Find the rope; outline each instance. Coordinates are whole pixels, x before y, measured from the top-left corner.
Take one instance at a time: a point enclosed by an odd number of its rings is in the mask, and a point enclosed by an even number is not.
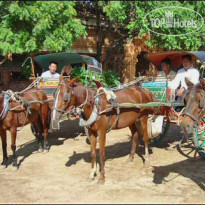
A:
[[[33,87],[35,87],[35,84],[39,82],[42,78],[43,77],[39,77],[34,81],[27,87],[23,90],[19,92],[17,92],[15,93],[22,94],[23,93],[27,90]]]
[[[118,90],[128,87],[137,83],[141,81],[148,76],[141,76],[136,79],[127,83],[121,84],[116,87],[111,88],[111,90],[115,91]]]
[[[82,102],[82,104],[78,106],[78,108],[82,108],[83,110],[83,107],[87,104],[88,98],[89,93],[88,95],[88,89],[86,87],[86,98],[84,102],[83,104]]]

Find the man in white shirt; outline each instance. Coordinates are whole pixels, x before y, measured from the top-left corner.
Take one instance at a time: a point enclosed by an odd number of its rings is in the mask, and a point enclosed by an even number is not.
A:
[[[56,72],[56,71],[58,67],[58,63],[53,61],[49,63],[49,70],[42,73],[41,76],[43,78],[52,78],[59,79],[60,78],[60,74]]]
[[[192,82],[194,84],[200,83],[199,82],[199,75],[200,77],[199,71],[195,68],[193,67],[192,60],[192,56],[187,54],[187,55],[182,56],[182,58],[183,68],[179,70],[178,71],[175,77],[168,85],[171,89],[175,89],[176,90],[179,86],[180,84],[180,87],[177,92],[177,95],[180,96],[184,96],[188,88],[186,84],[185,79],[186,78]]]

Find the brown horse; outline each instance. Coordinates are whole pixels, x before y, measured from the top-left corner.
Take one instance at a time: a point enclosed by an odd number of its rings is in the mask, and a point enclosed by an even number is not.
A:
[[[201,79],[200,83],[197,85],[195,85],[187,79],[186,78],[186,83],[188,86],[188,92],[185,98],[185,102],[186,106],[184,112],[183,111],[184,117],[181,123],[182,128],[185,134],[189,134],[192,133],[193,129],[195,124],[198,123],[201,118],[201,117],[205,115],[205,80],[203,79]]]
[[[61,81],[57,90],[55,94],[55,105],[54,109],[56,113],[53,120],[58,121],[63,113],[70,110],[74,107],[81,108],[82,110],[81,116],[86,120],[92,122],[89,126],[88,130],[91,140],[91,169],[90,179],[94,179],[96,172],[96,150],[97,136],[99,136],[100,155],[101,175],[98,181],[102,183],[105,181],[105,172],[104,168],[105,158],[105,148],[106,134],[112,124],[114,129],[119,129],[129,127],[131,131],[133,137],[133,141],[130,155],[128,160],[132,161],[134,157],[135,152],[138,139],[138,131],[135,123],[138,118],[141,123],[142,129],[144,134],[145,150],[145,167],[149,167],[149,159],[148,144],[149,140],[147,128],[147,122],[149,111],[149,109],[143,108],[124,108],[120,109],[119,119],[116,124],[117,113],[115,109],[109,111],[104,113],[98,114],[96,121],[92,121],[96,114],[92,111],[96,109],[95,105],[96,101],[96,90],[86,87],[77,83],[75,78],[68,82],[65,80]],[[151,102],[155,99],[150,91],[141,88],[131,87],[130,88],[119,90],[115,92],[116,96],[117,103],[124,103],[128,102],[135,103],[146,103]],[[100,112],[106,109],[108,104],[105,94],[101,94],[98,99]]]
[[[39,151],[43,151],[42,136],[43,131],[44,133],[44,149],[48,151],[48,144],[47,140],[48,132],[48,112],[49,110],[48,103],[41,104],[39,101],[47,100],[46,94],[42,91],[36,88],[31,88],[21,94],[18,94],[17,98],[21,99],[22,101],[15,100],[10,99],[9,104],[9,109],[5,116],[0,121],[0,133],[2,142],[3,156],[3,161],[1,165],[2,168],[8,167],[7,166],[8,157],[7,152],[7,139],[6,130],[10,131],[12,140],[11,141],[11,148],[13,152],[13,164],[12,162],[13,167],[18,168],[17,162],[17,158],[15,153],[16,149],[16,144],[17,128],[28,124],[29,123],[33,123],[38,130],[39,134],[38,145]],[[3,114],[2,110],[4,109],[5,94],[0,97],[0,105],[1,113]],[[29,104],[31,101],[36,103]],[[23,101],[24,105],[21,107]]]

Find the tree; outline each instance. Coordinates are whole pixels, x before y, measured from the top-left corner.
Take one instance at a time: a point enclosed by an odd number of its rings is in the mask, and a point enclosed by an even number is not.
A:
[[[81,21],[77,17],[77,13],[74,7],[76,2],[66,1],[14,1],[16,2],[0,1],[0,10],[1,14],[0,19],[0,53],[4,55],[11,53],[21,54],[24,53],[35,53],[44,50],[48,50],[54,52],[64,51],[70,48],[74,40],[82,36],[86,36],[86,28],[82,25]]]
[[[193,33],[188,35],[174,36],[169,36],[152,33],[145,27],[143,23],[143,19],[147,14],[155,9],[170,6],[186,7],[200,13],[202,17],[205,15],[205,2],[201,1],[138,1],[134,2],[130,1],[112,1],[108,2],[102,1],[101,5],[109,18],[115,26],[116,30],[123,36],[127,39],[131,39],[136,36],[142,39],[144,39],[146,44],[151,48],[154,46],[165,49],[170,50],[190,50],[205,49],[205,24],[197,31]],[[189,18],[190,19],[192,18],[197,19],[197,14],[189,11],[183,12],[185,11],[181,9],[177,9],[176,17],[180,16],[183,19]],[[175,28],[176,34],[180,34],[190,32],[190,28]],[[158,29],[161,32],[170,34],[170,28],[167,28],[163,25],[162,28]],[[164,9],[162,9],[157,11],[157,16],[163,17],[165,13]],[[150,38],[143,38],[147,33]]]

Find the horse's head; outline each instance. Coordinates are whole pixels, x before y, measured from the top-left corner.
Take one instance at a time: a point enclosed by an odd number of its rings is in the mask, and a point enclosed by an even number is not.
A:
[[[52,114],[52,120],[53,128],[59,128],[59,122],[62,116],[65,112],[69,111],[74,108],[75,104],[74,88],[76,85],[77,78],[75,78],[69,81],[66,79],[60,79],[60,81],[59,85],[54,94],[54,100],[55,98],[54,105],[54,106]]]
[[[185,98],[185,108],[183,113],[184,115],[184,117],[181,123],[183,129],[185,133],[190,134],[188,133],[192,133],[193,129],[195,124],[197,124],[201,118],[205,113],[205,80],[203,79],[201,80],[199,84],[195,86],[187,79],[186,78],[186,83],[188,86],[188,92]]]

